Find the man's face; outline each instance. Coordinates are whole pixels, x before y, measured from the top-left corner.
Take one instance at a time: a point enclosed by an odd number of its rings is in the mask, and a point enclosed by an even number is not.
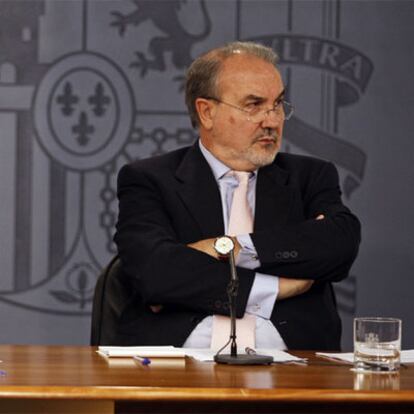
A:
[[[281,143],[284,119],[274,112],[269,112],[259,123],[251,121],[248,114],[226,104],[211,100],[208,105],[212,105],[211,116],[211,124],[206,128],[200,130],[202,142],[215,156],[232,169],[244,171],[250,171],[271,163],[280,149]],[[279,73],[273,65],[261,59],[245,54],[237,54],[225,60],[219,73],[217,83],[217,98],[226,103],[234,105],[247,111],[270,110],[283,95],[284,86]]]

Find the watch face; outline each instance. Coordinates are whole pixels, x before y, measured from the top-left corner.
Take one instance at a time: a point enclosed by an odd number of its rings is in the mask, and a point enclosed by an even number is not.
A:
[[[214,246],[219,255],[228,255],[234,248],[234,244],[233,240],[229,237],[225,236],[217,239]]]

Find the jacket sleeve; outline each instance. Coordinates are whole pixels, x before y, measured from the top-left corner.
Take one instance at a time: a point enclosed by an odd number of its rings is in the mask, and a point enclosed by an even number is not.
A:
[[[167,198],[161,183],[146,169],[128,165],[121,169],[118,178],[119,215],[116,233],[114,239],[117,245],[124,272],[138,290],[147,305],[163,305],[164,308],[189,309],[210,314],[229,314],[226,289],[230,277],[228,263],[221,262],[205,254],[186,246],[189,241],[180,239],[171,214],[176,214],[177,206],[172,207],[171,203],[179,203],[178,199],[174,200],[174,190],[169,191]],[[254,271],[246,269],[239,269],[240,284],[237,311],[238,318],[243,315],[254,277]],[[184,209],[179,213],[185,215]]]
[[[311,279],[317,281],[339,281],[346,277],[358,251],[360,240],[360,224],[358,220],[342,202],[337,171],[333,164],[323,162],[318,170],[312,173],[309,182],[303,192],[303,200],[305,220],[297,222],[289,222],[252,234],[252,239],[257,251],[261,266],[261,272],[287,277]],[[321,220],[315,220],[320,213],[326,217]]]

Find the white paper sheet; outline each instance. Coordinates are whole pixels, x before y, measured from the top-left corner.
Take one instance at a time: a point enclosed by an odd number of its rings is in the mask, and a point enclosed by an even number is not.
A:
[[[107,357],[131,357],[135,356],[161,358],[159,357],[172,358],[182,358],[186,356],[185,352],[183,348],[178,348],[171,346],[104,346],[99,346],[98,350],[97,352]]]

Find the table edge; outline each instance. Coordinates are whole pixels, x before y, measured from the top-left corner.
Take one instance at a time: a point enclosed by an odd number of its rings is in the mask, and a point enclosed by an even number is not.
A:
[[[172,387],[166,388],[162,387],[90,386],[86,387],[72,386],[1,386],[0,391],[0,399],[24,398],[29,399],[69,399],[130,401],[142,401],[185,402],[189,401],[202,403],[215,401],[230,402],[261,402],[316,403],[340,403],[344,404],[355,403],[414,403],[414,391],[408,390],[380,391],[361,391],[337,389],[272,389],[232,388],[176,388]]]

